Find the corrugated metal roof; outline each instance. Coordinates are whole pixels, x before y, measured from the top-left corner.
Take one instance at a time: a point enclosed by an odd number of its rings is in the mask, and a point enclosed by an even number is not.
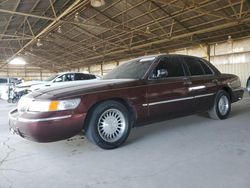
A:
[[[247,0],[144,0],[106,0],[105,6],[95,8],[91,6],[89,0],[80,1],[73,7],[70,6],[77,1],[71,0],[0,0],[0,68],[4,67],[8,60],[18,55],[24,56],[31,64],[39,66],[43,68],[52,68],[59,71],[84,65],[94,63],[100,63],[104,61],[117,60],[142,55],[149,53],[167,52],[174,49],[195,45],[213,43],[227,40],[228,36],[232,36],[232,39],[249,36],[250,30],[250,6]],[[60,19],[55,18],[54,11],[57,16],[64,14]],[[42,45],[37,45],[38,39]],[[42,36],[36,36],[42,32]],[[54,25],[50,25],[53,21]]]

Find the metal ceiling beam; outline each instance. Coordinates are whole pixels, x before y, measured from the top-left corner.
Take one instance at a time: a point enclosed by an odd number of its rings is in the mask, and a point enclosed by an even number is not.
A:
[[[239,19],[241,19],[242,15],[243,8],[244,0],[241,0],[240,11],[239,15]]]
[[[75,0],[75,2],[73,3],[62,13],[51,23],[38,34],[28,42],[19,50],[13,55],[10,59],[14,58],[17,54],[21,53],[24,49],[34,42],[38,38],[42,35],[49,31],[56,23],[68,14],[80,3],[85,3],[89,1],[87,0],[83,0],[85,1],[79,0]],[[1,69],[3,66],[0,67]],[[7,64],[6,62],[5,66]],[[1,8],[0,10],[1,12]],[[26,14],[25,16],[27,16]]]
[[[183,21],[181,22],[186,21],[198,18],[201,16],[206,15],[203,13],[198,15],[197,15],[193,17],[188,17],[183,20],[180,21]],[[168,17],[163,17],[165,18],[159,17],[161,18],[157,18],[156,20],[160,20],[162,21],[164,19],[168,19]],[[198,9],[196,8],[198,7],[193,7],[193,9],[190,8],[186,10],[189,11],[187,12],[194,10]],[[164,29],[165,29],[169,26],[171,28],[173,24],[168,24],[170,25],[164,25]],[[215,11],[219,11],[219,10],[223,9],[223,7],[219,7],[221,8],[215,9]],[[178,12],[174,14],[175,16],[179,15],[179,11],[176,11]],[[183,31],[185,30],[177,30],[174,32],[178,32]],[[205,5],[201,5],[203,6],[207,5],[207,3],[215,3],[213,2],[207,2]],[[144,25],[148,25],[151,23],[144,23],[146,24],[142,24]],[[166,36],[163,35],[159,37],[169,37],[165,35]],[[115,37],[113,36],[111,38],[107,38],[105,39],[110,39]],[[190,27],[191,29],[197,25],[193,25],[195,26]],[[155,30],[159,29],[157,28],[155,28],[152,32]],[[154,38],[154,40],[157,40],[157,38]],[[94,43],[93,45],[98,45]],[[142,27],[144,26],[140,26],[138,27]],[[222,18],[219,19],[222,20]],[[170,6],[172,5],[167,5]],[[199,8],[201,7],[200,5]],[[206,23],[208,22],[203,22]],[[217,19],[216,21],[218,21]],[[235,21],[234,19],[233,21]],[[152,37],[151,39],[153,39]],[[82,40],[81,42],[83,42]],[[171,32],[171,29],[170,30]]]
[[[7,10],[3,9],[0,9],[0,13],[5,13],[18,15],[27,17],[31,17],[41,19],[52,21],[56,21],[58,19],[57,17],[55,18],[48,17],[44,16],[34,15],[36,14],[25,13],[14,11]],[[60,22],[65,23],[71,23],[73,24],[87,26],[107,29],[111,29],[119,31],[125,31],[130,32],[133,30],[131,29],[120,29],[107,27],[95,24],[84,23],[72,22],[73,21],[60,20]],[[141,31],[136,31],[139,33],[137,34],[149,35]]]
[[[17,41],[26,40],[30,40],[34,38],[32,37],[21,37],[17,38],[10,38],[6,39],[8,38],[4,39],[0,39],[0,41]]]
[[[159,3],[160,3],[164,5],[166,5],[166,4],[172,7],[182,9],[183,11],[187,10],[192,9],[192,11],[196,12],[197,13],[203,13],[207,15],[219,18],[222,18],[228,20],[234,20],[232,19],[227,17],[213,12],[215,10],[211,11],[208,11],[204,9],[203,8],[198,6],[194,3],[193,5],[188,7],[189,6],[182,7],[177,4],[169,4],[167,1],[163,0],[151,0]],[[186,4],[185,0],[182,0],[182,1],[186,6],[187,2]],[[191,8],[193,7],[197,7],[199,9],[193,9]]]
[[[224,19],[221,18],[219,19],[208,22],[205,22],[201,24],[195,25],[194,25],[189,29],[197,28],[199,26],[205,26],[205,25],[214,23],[219,22]],[[181,21],[188,21],[190,18],[190,20],[195,19],[200,16],[202,16],[205,14],[199,14],[201,15],[197,15],[193,17],[190,17],[186,18],[183,20]],[[82,57],[88,58],[92,56],[93,55],[89,54],[85,53],[87,54],[82,54]],[[143,41],[139,41],[133,44],[134,45],[136,46],[141,44],[142,42]],[[175,32],[180,33],[178,32],[183,32],[184,30],[183,28],[182,30],[178,29],[180,30],[175,30]],[[166,38],[170,36],[167,35],[162,35],[161,38]],[[81,48],[76,47],[78,48],[74,51],[77,52],[77,51],[80,52],[81,50]],[[218,10],[223,9],[223,7],[220,7],[220,8],[213,10],[216,11],[220,11]],[[151,40],[159,40],[159,38],[151,38]],[[164,30],[167,27],[169,26],[167,25],[164,25]],[[98,45],[94,43],[92,44],[91,42],[91,45]],[[171,25],[174,25],[172,24],[169,25],[171,28]],[[123,35],[124,40],[126,40],[126,37],[125,39]],[[82,43],[82,39],[81,41],[78,41]],[[157,28],[153,29],[156,30],[157,30]],[[109,39],[109,38],[106,38],[106,40]],[[110,38],[114,38],[114,36]],[[229,6],[228,4],[227,8]],[[199,42],[197,41],[196,41],[197,43]],[[108,50],[111,51],[112,51],[112,50]],[[196,8],[195,6],[194,8]],[[194,40],[193,38],[192,40]],[[116,49],[112,49],[114,50]],[[245,15],[245,12],[244,13]],[[192,39],[192,36],[191,37]]]
[[[135,30],[139,28],[144,28],[142,27],[148,26],[155,23],[154,19],[153,21],[148,22],[140,25],[133,28]],[[126,21],[125,23],[131,22],[144,16],[148,14],[148,12],[147,12],[135,17]],[[162,17],[155,19],[158,21],[160,21],[170,19],[172,19],[168,17],[164,16]],[[209,4],[214,3],[214,1],[208,0],[201,5],[202,6],[207,6]],[[132,7],[128,8],[128,10],[130,10],[135,7],[142,5],[140,4],[147,2],[145,1],[144,1],[137,4]],[[173,17],[176,17],[182,14],[182,11],[177,11],[177,13],[175,13]],[[124,13],[124,11],[121,12],[111,18],[114,18]],[[186,11],[189,12],[195,9],[197,9],[197,7],[192,7],[194,8],[190,9]],[[158,8],[156,8],[152,10],[150,11],[152,12],[158,11]],[[113,36],[107,39],[113,38],[111,39],[117,38],[117,36]],[[164,5],[163,7],[171,5],[169,4],[171,3]],[[107,20],[101,23],[99,24],[103,24],[107,22]],[[85,39],[86,40],[82,40],[79,42],[84,42],[87,40]],[[94,18],[92,17],[90,17],[87,21],[90,19]],[[127,34],[124,32],[120,34]],[[109,31],[110,30],[103,32],[104,33]],[[98,44],[93,44],[96,45]],[[173,2],[175,2],[174,0]],[[117,27],[116,25],[115,27]],[[70,47],[72,47],[71,45]]]
[[[189,37],[196,34],[201,34],[205,33],[219,30],[224,29],[235,26],[239,25],[239,23],[235,21],[235,22],[228,23],[220,25],[215,26],[213,27],[202,29],[195,31],[187,33],[182,34],[177,36],[173,36],[171,39],[167,38],[166,39],[158,40],[151,42],[135,46],[131,47],[131,50],[134,50],[147,47],[154,45],[160,44],[166,42],[173,40]],[[73,64],[79,63],[83,61],[94,60],[92,59],[102,58],[102,56],[96,56],[94,57],[86,58],[83,60],[76,61],[74,62],[70,62]],[[124,50],[118,50],[116,51],[111,51],[106,53],[106,55],[112,55],[124,52]],[[250,18],[248,18],[241,20],[242,25],[244,23],[250,22]]]
[[[53,4],[52,0],[48,0],[50,1],[50,6],[53,12],[55,18],[57,18],[57,15]]]
[[[6,23],[3,33],[4,35],[8,29],[10,23],[13,17],[13,16],[12,14],[7,22],[7,25]],[[21,0],[18,0],[18,1],[15,6],[12,12],[15,12],[17,9],[19,5]],[[1,38],[2,38],[2,37],[1,36]]]
[[[39,18],[38,20],[34,21],[31,26],[31,28],[36,28],[36,30],[38,30],[39,31],[42,26],[43,25],[40,26],[39,24],[40,27],[38,29],[35,27],[36,25],[40,20]],[[48,6],[45,10],[44,9],[42,13],[41,11],[41,15],[45,15],[46,13],[50,8],[50,6]],[[31,12],[35,9],[33,9],[29,12]],[[65,5],[61,6],[64,7],[64,6]],[[49,21],[51,20],[46,20]],[[36,32],[35,30],[34,33]]]
[[[20,38],[24,36],[16,35],[2,34],[0,34],[0,37],[6,37],[19,38],[20,36]],[[26,37],[31,37],[33,36],[27,35],[23,35]]]
[[[228,2],[231,8],[234,13],[234,15],[237,19],[237,12],[232,3],[231,0],[228,0]]]
[[[14,15],[18,15],[22,16],[31,17],[42,19],[54,21],[56,19],[54,18],[43,16],[41,16],[33,14],[20,12],[8,10],[2,9],[0,9],[0,13],[5,13]]]

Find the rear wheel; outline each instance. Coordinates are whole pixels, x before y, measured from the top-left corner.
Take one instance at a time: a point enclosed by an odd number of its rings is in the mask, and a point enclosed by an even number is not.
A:
[[[88,139],[100,147],[104,149],[112,149],[117,147],[123,144],[126,140],[130,132],[131,127],[131,123],[128,109],[122,104],[116,101],[111,100],[100,103],[93,111],[90,116],[86,130],[86,135]]]
[[[231,110],[231,102],[229,94],[225,91],[224,90],[220,90],[216,95],[213,107],[212,108],[209,112],[209,116],[213,119],[226,119],[228,116]]]

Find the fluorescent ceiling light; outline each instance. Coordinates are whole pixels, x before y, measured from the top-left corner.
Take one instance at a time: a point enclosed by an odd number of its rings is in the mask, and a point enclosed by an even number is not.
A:
[[[16,65],[25,65],[26,63],[26,62],[23,58],[19,57],[12,59],[9,63],[9,64]]]
[[[104,5],[105,5],[105,1],[103,0],[92,0],[91,1],[90,0],[91,6],[96,7],[100,7]]]

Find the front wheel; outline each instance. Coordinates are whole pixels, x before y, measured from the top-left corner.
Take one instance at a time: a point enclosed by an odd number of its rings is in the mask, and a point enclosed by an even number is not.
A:
[[[213,119],[222,120],[227,118],[231,110],[231,102],[229,94],[225,91],[224,90],[220,90],[216,95],[213,107],[212,108],[209,112],[209,116]]]
[[[123,144],[126,140],[130,132],[131,127],[131,123],[128,109],[122,104],[116,101],[111,100],[105,101],[96,106],[91,113],[86,130],[86,135],[89,140],[93,142],[100,147],[104,149],[112,149],[118,147]]]

